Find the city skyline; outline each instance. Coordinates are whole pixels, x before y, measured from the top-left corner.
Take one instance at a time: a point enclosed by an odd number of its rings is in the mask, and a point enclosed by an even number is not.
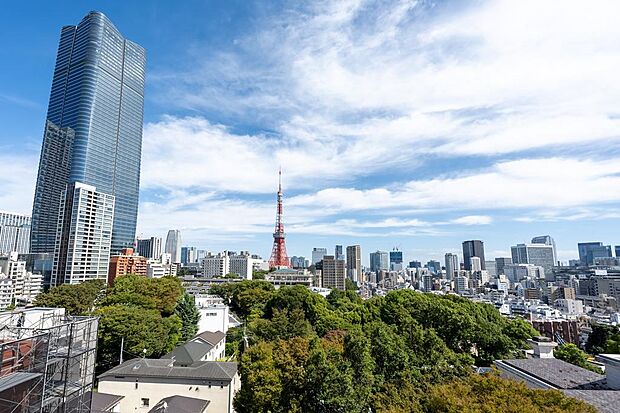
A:
[[[313,248],[360,244],[365,264],[370,252],[400,246],[406,260],[444,260],[444,253],[456,253],[462,261],[461,242],[470,239],[484,240],[487,257],[510,256],[510,247],[547,233],[556,239],[559,260],[578,259],[577,242],[593,241],[617,245],[617,220],[620,215],[619,171],[620,145],[617,132],[620,121],[613,105],[620,93],[614,83],[619,46],[608,42],[620,32],[611,19],[619,5],[604,2],[595,10],[538,6],[536,17],[509,2],[445,4],[431,8],[427,3],[386,5],[380,14],[378,5],[357,3],[317,4],[294,10],[292,4],[192,5],[186,11],[160,5],[95,3],[90,6],[107,14],[122,34],[149,50],[145,99],[144,150],[137,237],[164,236],[170,228],[180,228],[185,244],[213,251],[250,250],[268,258],[272,243],[277,168],[282,165],[288,255],[310,256]],[[79,21],[88,11],[81,3],[61,2],[33,7],[18,5],[0,18],[11,42],[1,53],[7,65],[0,78],[0,119],[6,127],[0,133],[0,209],[30,215],[49,90],[60,26]],[[510,19],[518,14],[531,35],[521,35]],[[201,17],[200,29],[191,24],[193,15]],[[32,13],[46,18],[29,19]]]

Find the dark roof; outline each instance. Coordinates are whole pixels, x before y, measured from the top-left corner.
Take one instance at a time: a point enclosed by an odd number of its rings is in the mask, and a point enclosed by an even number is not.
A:
[[[120,396],[111,394],[96,392],[92,392],[91,395],[92,396],[91,403],[91,412],[94,413],[111,412],[111,409],[117,405],[125,396]]]
[[[162,357],[165,359],[174,359],[176,364],[181,364],[190,365],[201,360],[214,346],[210,344],[202,341],[190,341],[176,348],[171,352]]]
[[[237,372],[237,363],[231,362],[202,361],[188,367],[174,366],[172,359],[133,359],[115,367],[100,375],[98,379],[117,376],[139,377],[143,378],[152,377],[167,378],[229,381],[234,377]]]
[[[209,331],[205,331],[195,336],[192,340],[200,339],[205,342],[211,344],[211,346],[214,346],[221,341],[226,338],[226,334],[220,331],[213,332]]]
[[[556,388],[562,389],[602,390],[607,389],[605,376],[554,358],[533,358],[529,359],[501,360],[505,363]]]
[[[183,396],[177,395],[165,398],[159,401],[148,413],[202,413],[206,412],[206,408],[210,404],[210,400],[205,400]]]
[[[576,398],[584,401],[595,407],[599,413],[617,413],[620,405],[620,391],[608,390],[562,390],[567,396]]]
[[[30,381],[37,380],[42,376],[42,373],[20,372],[16,372],[0,378],[0,392],[10,388],[27,383]],[[33,383],[30,383],[27,387]]]

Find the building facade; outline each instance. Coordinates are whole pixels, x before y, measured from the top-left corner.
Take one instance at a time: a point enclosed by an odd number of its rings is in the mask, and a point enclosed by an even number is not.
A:
[[[397,271],[402,270],[403,264],[403,255],[402,251],[399,250],[395,248],[395,249],[389,252],[389,260],[390,270],[395,271]]]
[[[21,254],[29,253],[30,247],[31,217],[26,215],[9,213],[5,212],[0,212],[0,255],[7,254],[11,252],[17,252]]]
[[[327,255],[323,257],[321,268],[322,268],[322,287],[327,288],[338,289],[344,291],[345,289],[345,277],[346,279],[345,261],[341,260],[336,260],[334,256]]]
[[[445,262],[446,278],[451,281],[458,273],[460,269],[459,262],[457,254],[449,253],[445,253]]]
[[[552,245],[542,244],[519,244],[511,247],[512,262],[515,264],[530,264],[540,266],[545,269],[546,274],[551,275],[554,264],[554,250]]]
[[[51,285],[56,286],[62,284],[77,284],[87,280],[98,279],[107,280],[109,264],[115,206],[114,196],[99,192],[92,186],[78,182],[68,186],[60,206],[54,261],[51,277]]]
[[[176,230],[169,230],[166,239],[165,248],[164,252],[170,254],[172,263],[181,263],[181,236],[180,231],[175,229]]]
[[[381,270],[385,270],[385,271],[389,270],[389,256],[388,252],[384,251],[378,251],[380,250],[370,253],[370,270],[375,273]]]
[[[313,248],[312,253],[312,257],[311,264],[314,265],[322,260],[325,255],[327,255],[327,249],[325,248]]]
[[[131,247],[126,249],[122,250],[121,254],[112,256],[110,258],[108,277],[108,284],[112,285],[117,277],[130,274],[133,274],[147,277],[147,258],[134,254],[134,251]]]
[[[351,280],[355,282],[364,282],[364,276],[362,271],[361,252],[361,246],[359,245],[346,246],[346,261],[347,277]]]
[[[141,46],[125,39],[107,17],[99,12],[89,12],[77,26],[64,26],[61,31],[49,102],[33,207],[31,250],[37,253],[53,252],[56,247],[55,232],[62,195],[68,184],[78,182],[94,186],[100,193],[116,198],[110,250],[117,252],[123,248],[132,247],[134,242],[137,216],[141,157],[144,97],[145,51]]]
[[[497,257],[496,259],[495,257],[496,269],[496,274],[498,275],[505,274],[505,266],[513,263],[512,258],[508,257]]]
[[[593,265],[594,259],[597,258],[607,258],[612,256],[611,250],[611,246],[606,246],[601,243],[603,242],[587,242],[585,243],[578,243],[578,247],[579,259],[582,265]]]
[[[148,259],[160,259],[162,254],[162,239],[158,237],[153,237],[145,239],[137,239],[137,254]]]
[[[472,271],[471,260],[472,257],[477,257],[480,259],[482,270],[486,270],[485,264],[484,243],[480,240],[469,240],[462,243],[463,250],[463,254],[464,268],[468,271]]]

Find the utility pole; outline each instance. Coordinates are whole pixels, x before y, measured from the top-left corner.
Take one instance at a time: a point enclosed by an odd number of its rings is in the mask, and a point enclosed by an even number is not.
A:
[[[119,365],[123,363],[123,353],[124,341],[124,337],[121,338],[120,356],[120,360]]]

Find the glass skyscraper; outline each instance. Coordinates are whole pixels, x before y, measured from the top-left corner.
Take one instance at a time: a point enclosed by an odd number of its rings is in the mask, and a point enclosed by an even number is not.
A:
[[[62,194],[70,183],[80,182],[97,188],[97,192],[115,197],[115,205],[111,250],[114,254],[126,247],[134,246],[137,215],[141,157],[146,51],[140,46],[124,38],[107,17],[99,12],[89,12],[77,26],[66,26],[62,28],[53,79],[33,207],[31,249],[35,253],[53,252]]]

